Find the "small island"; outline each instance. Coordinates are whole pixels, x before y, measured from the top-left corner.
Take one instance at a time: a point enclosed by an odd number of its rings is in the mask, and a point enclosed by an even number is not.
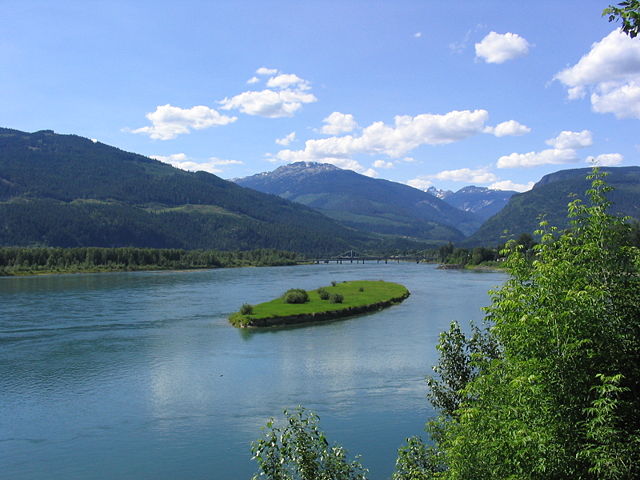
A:
[[[307,291],[300,289],[290,289],[281,296],[271,301],[255,305],[244,304],[239,311],[229,316],[229,320],[232,325],[241,328],[281,326],[332,320],[357,315],[382,309],[401,302],[411,294],[407,288],[400,284],[381,281],[358,281],[332,282],[331,286],[322,287],[311,291]]]

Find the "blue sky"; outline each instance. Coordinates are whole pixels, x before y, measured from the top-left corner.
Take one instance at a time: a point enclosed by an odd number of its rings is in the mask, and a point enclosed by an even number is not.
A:
[[[639,165],[640,153],[640,39],[630,40],[600,15],[609,2],[585,0],[519,2],[507,1],[232,1],[3,1],[0,29],[0,126],[29,131],[46,129],[75,134],[166,161],[183,168],[206,170],[228,179],[274,169],[283,164],[299,160],[328,162],[366,174],[425,188],[429,186],[456,190],[468,184],[525,190],[547,172],[587,166],[593,158],[603,165]]]

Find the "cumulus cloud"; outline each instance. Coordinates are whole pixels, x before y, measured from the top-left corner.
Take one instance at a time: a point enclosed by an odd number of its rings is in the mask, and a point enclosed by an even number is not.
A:
[[[370,168],[368,169],[367,169],[362,172],[361,173],[366,176],[368,176],[374,178],[378,177],[379,173],[375,170]]]
[[[394,167],[394,163],[382,160],[376,160],[373,165],[376,169],[377,168],[389,169]]]
[[[155,111],[146,114],[147,119],[151,121],[152,125],[133,130],[132,133],[141,133],[149,135],[153,139],[167,140],[175,138],[179,135],[189,133],[191,129],[199,130],[216,126],[225,125],[236,121],[237,117],[226,116],[211,108],[201,105],[185,109],[168,104],[160,106],[157,106]]]
[[[618,29],[612,32],[601,40],[592,44],[590,51],[586,54],[574,65],[559,72],[554,78],[564,84],[568,90],[568,98],[572,100],[583,98],[589,91],[593,110],[599,113],[612,113],[619,118],[640,118],[640,43],[623,33]]]
[[[271,88],[276,88],[283,89],[287,88],[294,87],[300,90],[307,90],[311,87],[308,82],[294,74],[282,74],[270,78],[267,82],[267,86]]]
[[[497,168],[517,168],[522,167],[526,168],[549,164],[556,164],[573,163],[579,161],[575,149],[547,149],[539,152],[515,153],[498,158]]]
[[[203,171],[215,174],[223,171],[222,167],[230,165],[236,165],[243,164],[243,161],[233,160],[225,160],[214,157],[210,157],[208,161],[204,162],[198,162],[188,159],[187,155],[183,153],[178,153],[175,154],[165,156],[161,155],[150,156],[152,158],[171,165],[177,168],[188,171]]]
[[[552,146],[556,149],[574,149],[587,147],[593,145],[592,134],[589,130],[582,130],[581,132],[567,131],[562,131],[557,137],[547,140],[546,143]]]
[[[517,34],[511,33],[499,34],[492,31],[479,42],[475,44],[476,58],[482,59],[487,63],[493,63],[500,64],[513,59],[524,56],[528,53],[530,46],[526,39]]]
[[[414,188],[425,191],[431,186],[433,185],[433,181],[429,179],[424,177],[418,177],[407,181],[406,184]]]
[[[307,91],[310,87],[310,83],[294,74],[280,74],[270,78],[267,82],[267,88],[260,91],[247,91],[220,101],[223,110],[229,110],[236,109],[246,114],[261,116],[269,118],[290,117],[305,104],[316,102],[317,98]],[[262,67],[256,71],[262,75],[274,74],[278,71]]]
[[[274,75],[278,73],[278,71],[279,70],[266,67],[261,67],[256,70],[256,74],[265,76],[268,75]]]
[[[463,168],[462,169],[446,170],[434,174],[426,175],[422,175],[407,181],[406,184],[413,187],[421,190],[425,190],[429,187],[433,185],[433,180],[460,182],[467,183],[480,184],[494,182],[498,181],[498,177],[486,168],[473,169]]]
[[[485,168],[477,169],[461,168],[463,169],[449,170],[445,170],[431,176],[431,178],[439,180],[444,180],[457,182],[474,183],[485,183],[494,182],[498,180],[497,176],[489,171]]]
[[[353,131],[357,126],[357,122],[352,114],[344,114],[340,112],[333,112],[322,121],[326,124],[320,129],[323,134],[336,135]]]
[[[491,184],[488,188],[496,190],[507,190],[520,192],[524,192],[532,189],[535,183],[531,181],[526,184],[522,184],[516,183],[510,180],[501,180],[503,181],[498,181]]]
[[[261,80],[258,77],[254,76],[245,82],[248,84],[254,84],[259,82]]]
[[[461,140],[482,132],[488,118],[488,112],[484,110],[467,111],[453,111],[443,115],[429,114],[422,114],[415,116],[395,116],[393,127],[382,122],[375,122],[362,130],[359,136],[350,135],[305,141],[305,149],[296,151],[282,150],[276,154],[276,158],[282,161],[325,161],[339,159],[348,159],[354,155],[361,154],[378,155],[382,154],[394,158],[402,157],[415,148],[427,144],[431,145],[446,144]]]
[[[624,159],[623,155],[618,153],[612,153],[608,154],[603,154],[596,156],[591,156],[586,159],[587,163],[590,163],[599,166],[614,166],[618,165],[622,163]]]
[[[279,139],[276,139],[275,142],[276,143],[280,145],[285,146],[289,145],[292,141],[294,141],[296,136],[296,132],[295,131],[290,133],[284,137]]]
[[[531,128],[528,127],[514,120],[510,120],[501,123],[495,126],[496,127],[489,126],[485,128],[484,132],[495,135],[496,137],[511,136],[520,136],[531,132]]]
[[[423,34],[421,33],[423,32],[418,32],[414,33],[413,37],[416,38],[421,38]]]

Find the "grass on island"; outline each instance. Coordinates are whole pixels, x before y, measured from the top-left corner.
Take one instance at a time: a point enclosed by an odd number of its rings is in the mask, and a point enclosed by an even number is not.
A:
[[[247,314],[236,312],[229,317],[230,322],[235,326],[240,327],[251,326],[254,319],[271,319],[275,318],[345,310],[356,307],[362,307],[405,298],[409,295],[409,291],[402,284],[380,281],[352,281],[337,283],[314,290],[307,291],[310,300],[305,303],[286,303],[282,296],[268,302],[251,306],[251,313]],[[333,303],[328,299],[324,300],[319,296],[322,289],[330,294],[338,294],[343,296],[341,303]]]

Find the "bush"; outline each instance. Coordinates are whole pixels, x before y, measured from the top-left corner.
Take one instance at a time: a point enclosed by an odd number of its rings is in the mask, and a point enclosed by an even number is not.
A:
[[[364,288],[363,287],[359,287],[359,292],[364,292]]]
[[[328,300],[330,296],[329,292],[324,288],[319,288],[318,290],[318,294],[321,300]]]
[[[336,293],[332,293],[334,294],[330,294],[329,298],[329,302],[332,303],[343,303],[344,298],[343,295]]]
[[[334,288],[337,284],[337,283],[336,281],[332,281],[331,284]]]
[[[309,301],[308,293],[303,289],[289,289],[283,296],[285,303],[294,304],[300,304],[305,303]]]
[[[253,314],[253,306],[245,303],[245,304],[242,305],[240,309],[240,313],[243,315],[249,315]]]

